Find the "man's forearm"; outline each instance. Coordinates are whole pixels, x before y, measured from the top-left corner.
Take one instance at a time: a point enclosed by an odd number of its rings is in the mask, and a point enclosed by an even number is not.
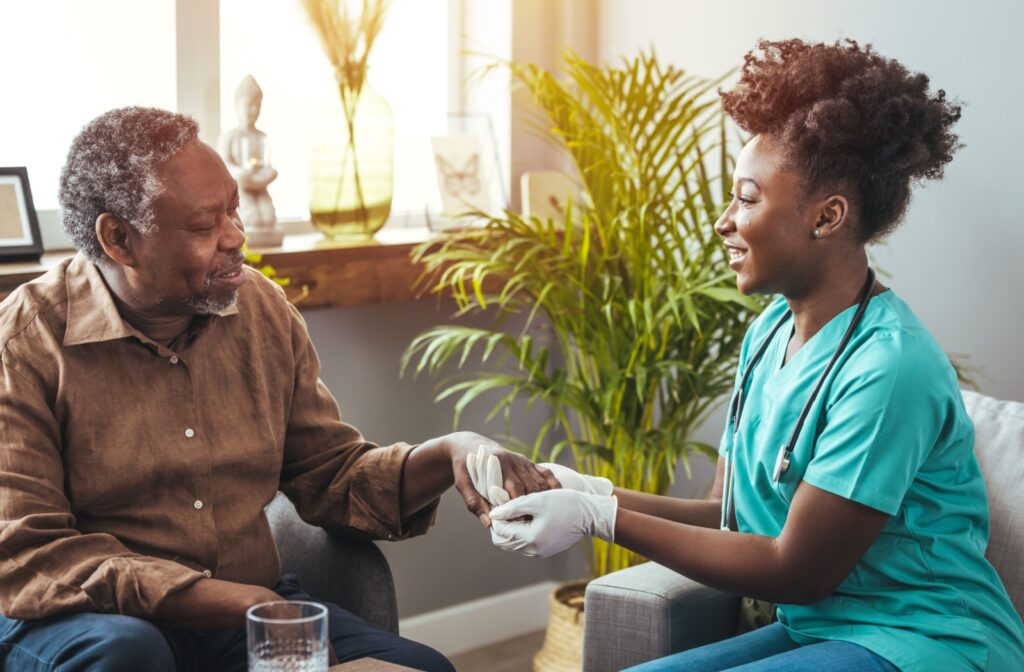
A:
[[[202,579],[179,591],[167,595],[160,604],[153,616],[153,620],[163,627],[171,628],[204,629],[235,628],[245,627],[245,611],[255,604],[283,599],[268,588],[213,579]]]
[[[420,511],[440,496],[452,486],[454,481],[450,452],[444,438],[440,437],[426,441],[415,448],[407,458],[402,472],[400,500],[402,517],[406,518]]]
[[[638,492],[616,487],[613,494],[617,497],[620,509],[625,509],[663,519],[694,526],[710,528],[719,528],[721,503],[717,500],[703,500],[681,499]]]

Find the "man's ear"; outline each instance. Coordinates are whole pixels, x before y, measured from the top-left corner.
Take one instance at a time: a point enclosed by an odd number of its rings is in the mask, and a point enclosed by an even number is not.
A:
[[[99,243],[108,257],[118,264],[131,267],[135,265],[136,261],[133,247],[132,232],[129,225],[110,213],[103,213],[96,219],[96,233]]]
[[[812,233],[814,239],[824,239],[842,234],[852,226],[852,221],[850,204],[846,197],[840,194],[831,194],[820,201],[817,210],[817,216]]]

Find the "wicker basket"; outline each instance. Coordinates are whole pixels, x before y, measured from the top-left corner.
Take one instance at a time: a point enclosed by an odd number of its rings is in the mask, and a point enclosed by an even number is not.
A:
[[[582,668],[584,594],[589,578],[560,584],[551,594],[549,599],[550,613],[543,647],[533,659],[533,672],[579,672]]]

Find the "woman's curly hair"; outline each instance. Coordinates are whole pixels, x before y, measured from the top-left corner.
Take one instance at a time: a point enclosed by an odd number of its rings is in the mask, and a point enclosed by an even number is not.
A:
[[[153,203],[163,188],[157,174],[159,165],[198,138],[198,125],[192,117],[159,109],[140,107],[125,107],[106,112],[87,124],[73,141],[60,177],[58,200],[63,210],[63,227],[76,247],[95,263],[102,260],[105,254],[97,238],[95,229],[97,217],[104,213],[112,214],[145,235],[155,230]]]
[[[827,186],[848,187],[859,214],[864,241],[876,242],[893,231],[909,205],[911,182],[922,178],[941,179],[945,165],[961,145],[951,128],[961,115],[960,104],[947,100],[944,90],[928,93],[929,79],[923,74],[910,72],[897,61],[879,56],[870,45],[860,46],[856,41],[810,44],[796,39],[781,41],[758,41],[757,48],[746,54],[738,86],[732,92],[720,92],[726,113],[742,128],[752,134],[768,133],[780,140],[791,164],[807,178],[806,194]]]

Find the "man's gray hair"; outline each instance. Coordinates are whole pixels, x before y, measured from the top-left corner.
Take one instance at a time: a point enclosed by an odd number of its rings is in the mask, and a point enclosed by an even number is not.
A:
[[[155,230],[153,203],[163,189],[156,172],[159,165],[198,138],[198,123],[190,116],[153,108],[125,107],[107,112],[88,123],[73,141],[60,177],[59,202],[63,210],[63,226],[76,247],[95,263],[102,260],[105,254],[96,236],[96,221],[101,214],[108,213],[128,224],[145,236]]]

